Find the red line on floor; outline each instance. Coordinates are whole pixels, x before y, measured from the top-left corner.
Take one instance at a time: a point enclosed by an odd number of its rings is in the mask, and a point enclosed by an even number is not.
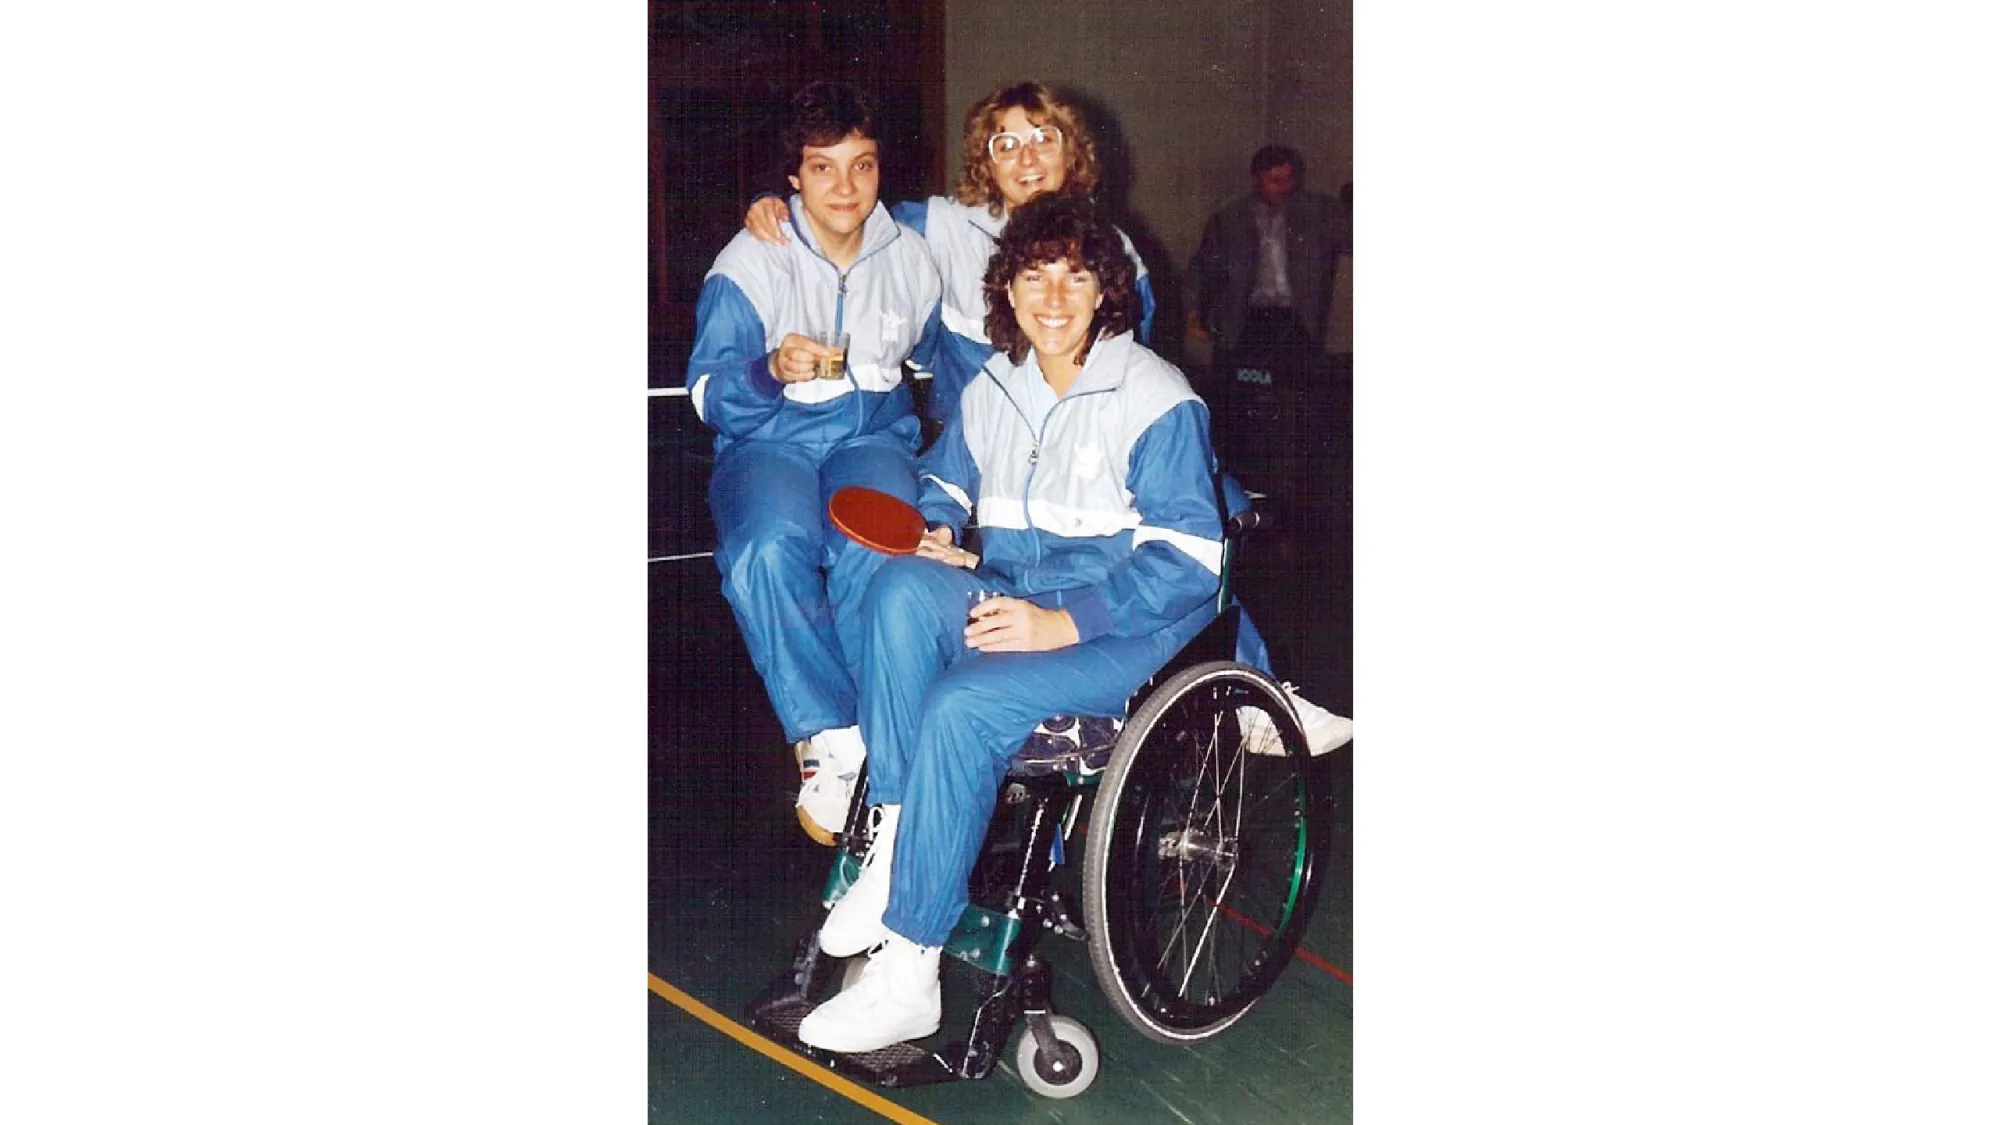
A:
[[[1349,974],[1300,945],[1296,950],[1296,955],[1310,964],[1351,985],[1354,981]],[[1262,937],[1268,937],[1272,933],[1271,929],[1256,922],[1221,904],[1215,904],[1222,914],[1252,930]]]

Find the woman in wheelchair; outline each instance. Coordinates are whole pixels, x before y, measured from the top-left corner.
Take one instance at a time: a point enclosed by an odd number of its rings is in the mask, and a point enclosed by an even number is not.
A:
[[[1122,715],[1129,697],[1215,616],[1223,552],[1207,411],[1179,371],[1135,340],[1134,267],[1115,228],[1086,199],[1045,196],[1016,209],[985,275],[986,329],[999,350],[965,392],[961,410],[921,462],[921,509],[931,529],[918,555],[889,561],[864,600],[860,719],[870,751],[870,798],[876,806],[873,843],[856,883],[829,913],[818,938],[822,951],[837,957],[873,950],[857,983],[808,1015],[797,1031],[802,1042],[834,1052],[862,1052],[933,1034],[940,1024],[939,952],[968,903],[968,881],[1014,749],[1049,714]],[[975,558],[956,545],[976,512],[984,557]]]

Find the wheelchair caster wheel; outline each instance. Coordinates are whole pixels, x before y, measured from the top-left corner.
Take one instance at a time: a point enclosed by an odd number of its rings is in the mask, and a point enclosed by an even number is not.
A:
[[[1049,1017],[1051,1028],[1058,1041],[1058,1050],[1051,1053],[1042,1052],[1031,1030],[1024,1026],[1015,1053],[1016,1069],[1029,1089],[1042,1096],[1059,1099],[1073,1097],[1085,1091],[1093,1082],[1099,1070],[1099,1050],[1093,1035],[1084,1024],[1070,1017],[1057,1015]]]

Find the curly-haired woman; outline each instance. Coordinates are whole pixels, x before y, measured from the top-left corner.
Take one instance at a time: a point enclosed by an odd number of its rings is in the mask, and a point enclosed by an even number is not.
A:
[[[983,277],[987,331],[998,350],[966,389],[961,409],[920,463],[920,506],[931,529],[918,556],[889,560],[871,585],[862,607],[861,724],[869,747],[870,799],[879,806],[873,844],[860,876],[821,928],[820,947],[835,957],[875,949],[859,982],[809,1015],[798,1031],[804,1042],[838,1052],[866,1051],[933,1033],[940,1023],[939,952],[969,900],[967,883],[1014,749],[1050,713],[1122,716],[1128,697],[1214,617],[1222,556],[1222,527],[1215,495],[1207,409],[1179,371],[1132,338],[1139,312],[1133,269],[1117,230],[1084,198],[1054,194],[1016,209]],[[976,511],[984,557],[975,559],[954,545]],[[969,624],[967,606],[980,593],[996,595],[979,603]]]

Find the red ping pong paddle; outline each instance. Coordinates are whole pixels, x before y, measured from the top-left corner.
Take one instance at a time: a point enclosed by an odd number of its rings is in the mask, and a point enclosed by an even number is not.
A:
[[[914,554],[927,527],[922,515],[915,507],[890,494],[859,486],[848,486],[837,490],[828,501],[828,514],[835,527],[859,544],[890,555]]]

